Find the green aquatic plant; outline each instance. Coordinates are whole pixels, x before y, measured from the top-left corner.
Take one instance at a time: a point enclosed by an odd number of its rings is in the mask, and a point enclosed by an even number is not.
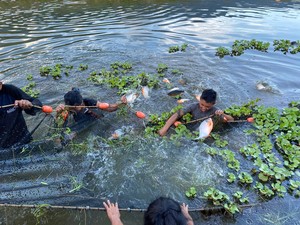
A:
[[[244,184],[251,184],[253,182],[253,178],[252,177],[249,173],[245,172],[243,172],[239,174],[238,179],[239,177],[239,182],[243,183]]]
[[[187,45],[189,44],[185,43],[181,45],[181,49],[179,49],[183,52],[185,52],[187,47],[189,46]]]
[[[261,195],[265,197],[271,197],[275,194],[268,186],[263,184],[259,182],[256,182],[255,186],[253,187],[258,190]]]
[[[34,89],[36,86],[36,82],[33,81],[31,82],[25,86],[21,88],[25,93],[34,98],[38,98],[38,97],[40,93],[39,91]]]
[[[175,75],[179,75],[183,74],[183,72],[177,69],[174,69],[170,72]]]
[[[223,205],[225,210],[230,213],[233,214],[240,212],[240,211],[237,204],[233,202],[230,202],[226,203]]]
[[[189,46],[187,45],[189,44],[185,43],[180,46],[177,46],[179,45],[169,47],[169,48],[168,52],[170,53],[174,53],[180,51],[185,52],[187,47]]]
[[[258,158],[260,156],[261,152],[258,145],[255,143],[251,144],[253,145],[247,145],[243,147],[239,150],[243,155],[252,157],[254,159]]]
[[[277,192],[277,195],[281,197],[284,197],[284,195],[287,191],[285,187],[286,186],[281,185],[283,184],[279,182],[275,182],[277,183],[272,183],[271,186],[273,190],[273,191]]]
[[[62,64],[58,63],[52,67],[48,66],[44,66],[40,67],[40,76],[46,76],[46,77],[50,75],[54,80],[58,80],[58,79],[62,78],[62,74],[66,74],[64,75],[69,76],[69,70],[73,68],[73,66],[65,66]]]
[[[26,76],[26,80],[31,81],[33,80],[33,75],[31,74],[29,74]]]
[[[205,150],[207,154],[208,154],[213,156],[218,154],[218,150],[215,148],[211,147],[207,147]]]
[[[102,69],[101,71],[97,73],[96,71],[91,72],[88,78],[86,79],[96,84],[103,85],[105,84],[112,88],[116,88],[119,90],[117,94],[125,94],[128,90],[141,88],[141,86],[147,86],[150,88],[158,88],[159,86],[159,82],[160,82],[157,76],[148,74],[144,72],[140,73],[137,75],[125,75],[119,74],[118,70],[115,70],[115,72],[106,70],[107,69]],[[122,68],[126,68],[127,69],[131,68],[131,64],[125,63],[125,65],[118,62],[119,63],[112,64],[113,68],[122,66]]]
[[[233,196],[236,202],[237,201],[239,203],[244,204],[242,203],[247,203],[249,202],[249,198],[248,197],[244,197],[243,199],[243,192],[239,191],[238,191],[234,193]]]
[[[220,155],[226,160],[228,164],[227,163],[228,168],[235,169],[233,170],[239,171],[240,169],[240,163],[235,157],[235,153],[230,150],[223,150],[219,152],[219,156]]]
[[[263,52],[267,52],[269,48],[270,44],[269,42],[258,41],[254,39],[250,40],[235,40],[231,47],[231,50],[224,47],[218,47],[216,50],[216,56],[218,56],[222,58],[227,55],[235,56],[239,56],[243,54],[244,54],[245,50],[250,50],[248,49],[257,50]],[[293,54],[297,54],[300,50],[300,41],[293,41],[287,40],[281,39],[283,40],[274,40],[273,43],[274,51],[280,51],[285,54],[289,53]]]
[[[40,66],[39,72],[40,70],[40,75],[43,76],[48,76],[50,73],[52,69],[50,66],[42,66],[41,68]]]
[[[216,50],[216,56],[220,56],[218,57],[222,58],[227,55],[230,55],[230,50],[224,47],[218,47]]]
[[[292,41],[284,39],[280,39],[282,40],[275,40],[273,41],[274,51],[280,51],[284,54],[290,53],[293,54],[298,54],[296,53],[300,52],[300,41]]]
[[[197,192],[196,188],[192,186],[192,187],[189,188],[185,193],[186,197],[192,199],[196,198],[197,194]]]
[[[165,64],[162,63],[158,64],[158,66],[156,70],[157,70],[157,73],[161,73],[159,74],[166,72],[168,70],[168,66]]]
[[[228,108],[225,109],[225,113],[226,113],[234,117],[247,117],[251,115],[254,111],[254,110],[257,105],[256,103],[261,100],[259,99],[254,99],[256,100],[251,100],[248,102],[241,105],[236,105],[234,104]]]
[[[86,64],[80,64],[78,69],[79,71],[83,71],[88,69],[88,65]]]
[[[228,173],[227,176],[227,180],[230,184],[231,183],[235,182],[236,178],[235,174],[231,173]]]
[[[292,192],[293,191],[299,188],[300,186],[300,181],[290,180],[289,183],[289,188]]]
[[[227,202],[228,200],[229,202],[229,196],[223,192],[215,188],[211,188],[213,187],[209,188],[205,193],[204,191],[204,197],[207,199],[212,201],[214,205],[222,205],[222,204]]]
[[[169,51],[167,52],[172,53],[180,51],[180,47],[178,46],[171,46],[170,48],[169,46]]]
[[[228,145],[228,141],[224,140],[221,140],[221,136],[217,134],[213,133],[211,133],[211,137],[213,138],[215,142],[214,143],[217,147],[221,147],[221,148],[226,146]]]

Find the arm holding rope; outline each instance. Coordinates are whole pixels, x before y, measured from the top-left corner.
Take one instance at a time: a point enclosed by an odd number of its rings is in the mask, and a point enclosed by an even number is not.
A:
[[[177,119],[183,116],[183,111],[181,110],[179,111],[178,112],[173,114],[167,121],[163,127],[158,131],[158,133],[160,136],[164,136],[167,132],[168,130],[174,123]]]
[[[116,111],[119,107],[121,105],[127,104],[127,100],[125,95],[124,94],[121,98],[121,103],[119,103],[109,104],[109,107],[105,109],[102,109],[102,110],[110,112]],[[100,106],[101,102],[97,101],[97,107],[100,108]]]

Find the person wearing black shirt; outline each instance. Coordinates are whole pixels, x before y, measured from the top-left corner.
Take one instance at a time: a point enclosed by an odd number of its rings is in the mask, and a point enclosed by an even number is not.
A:
[[[11,147],[16,144],[24,144],[29,143],[32,139],[31,135],[28,130],[25,120],[22,113],[23,109],[26,114],[32,115],[36,115],[36,112],[40,110],[32,105],[42,106],[42,103],[38,99],[31,97],[24,92],[19,88],[13,85],[8,84],[4,84],[0,81],[0,148],[7,148]],[[14,106],[8,107],[1,107],[2,106],[13,105]]]
[[[64,101],[66,105],[62,104],[58,105],[55,111],[59,114],[63,112],[66,108],[67,104],[67,108],[71,106],[72,107],[68,109],[71,114],[72,114],[75,121],[76,122],[86,121],[87,120],[101,118],[103,115],[100,113],[95,112],[95,111],[88,107],[90,106],[94,106],[99,109],[100,102],[94,99],[90,98],[83,98],[78,88],[72,88],[72,90],[68,92],[64,95]],[[108,104],[107,108],[103,109],[100,109],[108,112],[112,112],[117,110],[121,104],[127,104],[126,96],[122,96],[121,101],[121,103],[118,103]]]

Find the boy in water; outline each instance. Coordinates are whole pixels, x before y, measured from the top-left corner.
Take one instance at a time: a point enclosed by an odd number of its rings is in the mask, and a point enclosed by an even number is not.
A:
[[[167,121],[165,125],[158,131],[159,136],[164,136],[167,132],[170,127],[174,124],[174,122],[186,114],[189,113],[192,115],[192,119],[195,120],[206,117],[215,115],[220,116],[220,117],[223,122],[231,121],[235,120],[229,115],[225,114],[222,110],[218,109],[214,106],[216,103],[217,93],[212,89],[207,89],[202,92],[199,102],[193,103],[189,105],[185,108],[183,110],[179,110],[178,112],[173,114]],[[193,128],[198,127],[199,127],[199,122],[193,126]]]
[[[72,90],[68,92],[64,95],[64,100],[66,105],[71,106],[73,107],[68,111],[72,114],[75,121],[76,122],[84,121],[85,120],[101,118],[102,114],[97,113],[89,108],[89,106],[94,106],[99,108],[100,102],[94,99],[88,98],[83,98],[78,88],[72,88]],[[121,102],[121,103],[108,104],[108,107],[102,110],[109,112],[112,112],[117,110],[121,104],[126,104],[127,102],[126,97],[122,95]],[[58,114],[63,112],[65,109],[65,105],[61,104],[55,109]]]

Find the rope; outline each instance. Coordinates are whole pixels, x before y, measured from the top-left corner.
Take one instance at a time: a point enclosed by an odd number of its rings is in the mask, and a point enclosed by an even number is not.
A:
[[[0,108],[6,108],[11,107],[16,105],[14,104],[8,104],[10,105],[6,105],[0,106]],[[35,105],[31,106],[37,108],[42,109],[42,107],[37,105]]]
[[[187,124],[196,122],[210,118],[214,116],[216,114],[211,114],[211,115],[197,119],[193,120],[183,123],[181,124]]]
[[[0,207],[7,207],[26,208],[36,208],[43,207],[49,209],[62,209],[81,210],[89,210],[102,211],[106,211],[107,210],[103,207],[96,207],[84,206],[86,207],[78,206],[64,206],[50,205],[44,204],[38,205],[34,205],[20,204],[22,205],[14,204],[9,204],[3,203],[5,204],[0,204]],[[193,208],[189,209],[189,212],[207,212],[220,211],[225,210],[224,207],[220,206],[215,206],[217,207],[197,208]],[[138,212],[144,212],[148,209],[127,208],[119,208],[119,211]],[[255,204],[240,205],[237,207],[241,209],[253,207],[261,204],[257,203]]]

